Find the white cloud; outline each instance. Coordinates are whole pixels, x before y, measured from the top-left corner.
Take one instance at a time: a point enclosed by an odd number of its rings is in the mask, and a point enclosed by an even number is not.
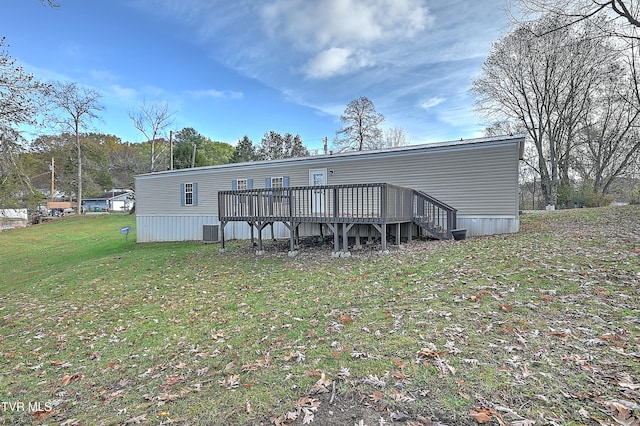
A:
[[[116,74],[111,71],[107,70],[99,70],[93,69],[88,71],[88,75],[94,80],[108,82],[112,82],[117,80],[120,78]]]
[[[264,7],[262,15],[265,28],[272,36],[282,35],[303,50],[311,51],[335,46],[352,47],[361,47],[388,40],[409,38],[424,30],[433,21],[423,0],[328,0],[321,2],[313,2],[306,0],[275,0]]]
[[[243,92],[231,91],[228,90],[222,91],[214,89],[206,89],[208,90],[190,91],[188,93],[195,98],[205,98],[210,97],[208,98],[225,99],[239,99],[243,97]]]
[[[440,104],[446,100],[445,98],[439,97],[433,97],[420,102],[419,106],[424,109],[429,109],[434,107]]]
[[[333,47],[323,51],[308,61],[304,71],[306,76],[311,79],[324,79],[339,75],[346,74],[371,65],[373,64],[366,52],[352,52],[350,49]]]
[[[117,98],[128,101],[134,100],[137,97],[138,93],[135,89],[130,88],[126,88],[116,84],[109,87],[110,94]]]
[[[326,0],[321,2],[304,0],[273,0],[262,8],[262,18],[264,29],[271,40],[284,42],[308,58],[303,68],[303,75],[309,79],[324,79],[354,73],[364,68],[373,66],[389,47],[403,41],[411,39],[423,32],[433,21],[424,0]]]
[[[487,51],[508,23],[500,11],[507,0],[485,0],[478,2],[455,0],[440,2],[433,0],[238,0],[233,1],[215,0],[132,0],[143,8],[168,20],[178,29],[176,33],[205,48],[210,58],[281,93],[290,102],[314,108],[321,115],[339,117],[349,100],[363,95],[375,100],[377,109],[409,132],[413,140],[433,140],[448,138],[449,128],[464,129],[453,133],[454,137],[478,126],[471,113],[472,102],[460,96],[478,70]],[[200,95],[221,98],[225,91],[202,91]]]

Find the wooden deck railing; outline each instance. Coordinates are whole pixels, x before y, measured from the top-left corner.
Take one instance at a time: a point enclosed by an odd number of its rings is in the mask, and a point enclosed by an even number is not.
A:
[[[264,227],[275,222],[283,222],[290,231],[290,248],[294,252],[294,233],[300,223],[324,223],[334,232],[334,251],[338,253],[340,228],[344,247],[343,252],[347,253],[347,233],[355,224],[370,224],[380,232],[383,251],[386,247],[386,226],[392,224],[396,224],[396,238],[399,244],[401,224],[414,223],[436,238],[447,239],[451,238],[451,230],[456,227],[456,209],[422,192],[386,183],[313,186],[220,191],[218,195],[219,218],[221,225],[221,242],[224,249],[224,228],[227,223],[233,221],[245,221],[251,225],[252,239],[254,226],[258,231],[258,248],[262,250],[261,232]]]
[[[222,191],[218,193],[219,219],[223,221],[282,221],[295,220],[299,222],[354,223],[381,223],[411,220],[413,211],[413,190],[385,183],[313,186]]]

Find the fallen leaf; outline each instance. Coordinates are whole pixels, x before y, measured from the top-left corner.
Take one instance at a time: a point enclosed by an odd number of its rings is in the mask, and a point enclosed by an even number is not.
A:
[[[547,302],[551,302],[553,299],[552,297],[545,294],[540,294],[539,297],[542,300]]]
[[[39,421],[40,422],[45,420],[54,415],[60,414],[60,410],[56,410],[46,409],[48,410],[43,410],[33,411],[32,415],[35,421]]]
[[[352,323],[354,322],[353,317],[350,316],[352,315],[346,314],[342,314],[338,316],[336,320],[341,323],[343,324]]]
[[[307,409],[303,409],[304,416],[303,419],[302,424],[304,425],[313,422],[314,418],[314,414],[312,410]]]
[[[62,380],[61,382],[61,386],[67,386],[71,381],[80,379],[83,377],[80,375],[64,375]]]
[[[232,376],[228,376],[224,379],[219,382],[221,386],[225,387],[227,389],[231,390],[236,388],[240,385],[239,378],[237,375],[230,375]]]
[[[403,369],[409,364],[399,358],[394,358],[393,361],[394,364],[402,370]]]
[[[146,420],[146,416],[144,413],[143,415],[137,416],[129,419],[125,421],[124,425],[133,424],[139,424]]]
[[[533,426],[535,425],[535,421],[527,419],[523,420],[512,421],[511,426]]]
[[[392,374],[392,378],[393,376],[396,380],[401,381],[401,382],[407,380],[409,376],[400,371],[394,371]]]
[[[310,394],[312,395],[326,393],[330,392],[328,388],[329,384],[330,386],[332,382],[332,380],[325,377],[325,373],[321,373],[321,376],[319,380],[314,384],[309,393]]]
[[[476,410],[470,410],[469,415],[472,418],[478,423],[486,423],[492,421],[493,419],[492,415],[490,410],[482,408],[476,408]]]
[[[390,415],[390,419],[395,422],[403,422],[408,420],[409,418],[408,414],[407,414],[403,412],[392,412]]]
[[[629,389],[633,390],[637,390],[640,389],[640,384],[636,383],[634,383],[624,380],[626,381],[620,381],[618,384],[620,387]]]
[[[383,395],[382,392],[375,390],[369,395],[369,399],[375,403],[377,403],[383,399]]]
[[[635,417],[632,410],[621,402],[613,401],[609,401],[604,404],[608,406],[610,412],[610,416],[614,419],[617,424],[624,426],[640,426],[640,419]]]
[[[579,409],[578,413],[582,416],[587,419],[590,419],[591,417],[590,413],[584,408],[583,407]]]

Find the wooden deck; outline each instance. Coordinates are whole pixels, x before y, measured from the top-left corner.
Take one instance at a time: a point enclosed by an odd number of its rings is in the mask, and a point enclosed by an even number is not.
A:
[[[290,230],[290,251],[295,252],[295,237],[298,226],[303,223],[326,224],[333,233],[334,239],[334,254],[348,254],[347,233],[355,224],[369,224],[380,232],[381,238],[382,250],[386,251],[387,225],[397,225],[396,238],[398,244],[401,224],[415,224],[436,238],[451,238],[451,230],[456,228],[456,210],[449,206],[425,194],[415,190],[385,183],[366,184],[290,187],[222,191],[218,193],[218,202],[222,249],[225,248],[224,228],[228,222],[235,221],[247,222],[252,228],[252,240],[254,227],[258,232],[258,251],[262,252],[262,230],[275,222],[282,222]],[[342,234],[343,248],[341,252],[338,244]]]

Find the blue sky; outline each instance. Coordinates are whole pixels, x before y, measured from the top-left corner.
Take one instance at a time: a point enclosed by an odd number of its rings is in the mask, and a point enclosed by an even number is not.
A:
[[[105,110],[92,130],[117,135],[125,141],[144,141],[127,114],[142,103],[166,103],[175,114],[173,130],[189,127],[214,140],[234,143],[247,134],[256,145],[268,131],[299,133],[308,149],[321,149],[323,136],[332,141],[341,124],[339,118],[349,101],[366,95],[385,118],[382,128],[400,127],[405,130],[414,144],[480,136],[485,126],[473,111],[473,99],[468,89],[473,78],[478,75],[492,43],[498,40],[509,27],[504,0],[59,0],[60,8],[54,10],[35,0],[3,0],[0,17],[0,36],[5,36],[10,55],[39,80],[73,81],[99,91]]]

